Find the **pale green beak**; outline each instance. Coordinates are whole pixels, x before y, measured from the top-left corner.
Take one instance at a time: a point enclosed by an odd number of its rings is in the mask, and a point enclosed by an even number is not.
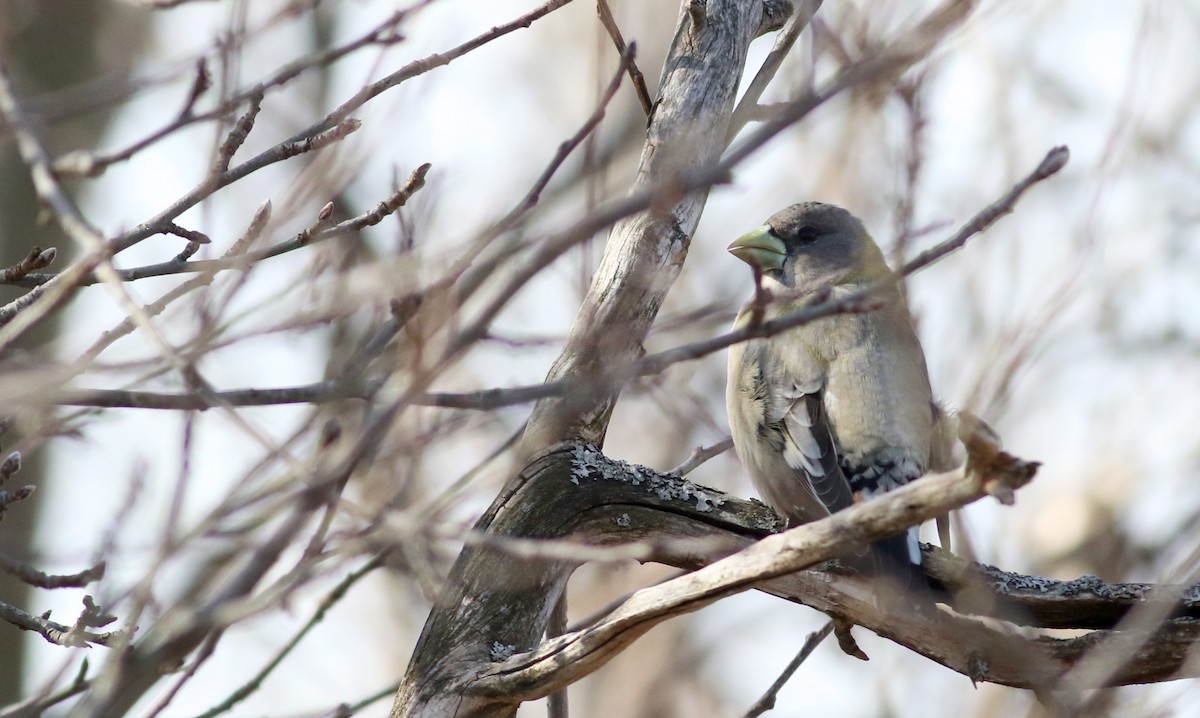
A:
[[[781,269],[787,258],[787,249],[783,241],[776,236],[768,225],[764,225],[743,235],[728,246],[728,251],[736,257],[750,265],[763,271]]]

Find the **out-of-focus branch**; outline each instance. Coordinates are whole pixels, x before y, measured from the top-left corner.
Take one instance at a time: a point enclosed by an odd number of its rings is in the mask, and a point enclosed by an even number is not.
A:
[[[637,66],[631,54],[628,60],[624,59],[628,52],[625,41],[607,0],[597,0],[597,12],[601,22],[605,28],[618,52],[622,57],[622,65],[628,74],[643,110],[647,117],[651,115],[653,104],[644,76]]]
[[[720,336],[651,355],[635,363],[638,375],[657,373],[669,365],[702,356],[750,339],[768,337],[816,319],[844,312],[870,311],[875,305],[873,297],[880,287],[872,285],[858,291],[832,296],[828,293],[818,293],[808,305],[794,312],[775,319],[739,329]],[[962,246],[967,240],[985,230],[1001,217],[1012,211],[1016,202],[1029,187],[1051,176],[1063,167],[1070,155],[1066,147],[1056,147],[1051,150],[1032,173],[1020,181],[1001,198],[979,212],[949,239],[922,253],[902,267],[898,274],[907,276],[926,267]]]
[[[684,476],[712,458],[729,450],[733,445],[731,435],[712,445],[705,447],[697,447],[686,460],[666,473],[679,476]]]
[[[0,309],[0,350],[8,346],[25,331],[68,300],[78,289],[80,279],[94,269],[101,267],[105,259],[102,251],[103,239],[83,216],[69,196],[64,192],[53,172],[49,155],[39,139],[32,120],[27,114],[18,99],[6,67],[0,61],[0,116],[11,129],[21,158],[27,166],[37,197],[49,210],[66,235],[87,250],[87,255],[61,274],[57,283],[50,283],[11,302]]]
[[[913,274],[927,267],[947,255],[961,248],[972,237],[984,231],[1001,218],[1013,211],[1017,202],[1030,187],[1056,174],[1066,165],[1070,157],[1068,146],[1058,146],[1051,149],[1044,157],[1035,170],[1017,183],[1003,196],[977,213],[951,237],[926,251],[920,253],[901,268],[900,273],[905,276]]]
[[[779,692],[799,667],[815,649],[834,629],[834,622],[830,621],[817,631],[809,634],[801,648],[796,655],[776,680],[745,714],[745,718],[756,718],[764,713],[773,709]]]
[[[974,4],[968,0],[952,0],[924,20],[909,36],[872,56],[848,66],[827,84],[782,107],[774,116],[719,159],[696,156],[695,138],[689,135],[690,162],[677,166],[661,160],[668,168],[661,172],[639,172],[641,185],[624,198],[604,205],[572,226],[536,242],[533,255],[515,269],[510,278],[451,344],[455,352],[486,335],[490,323],[526,283],[559,257],[599,231],[625,221],[632,222],[636,214],[647,209],[664,207],[690,192],[729,182],[733,168],[789,127],[832,98],[851,89],[893,79],[929,52],[941,38],[963,19]],[[624,276],[649,260],[652,254],[639,250],[631,252],[629,263],[613,260],[613,270]],[[490,265],[464,274],[462,283],[470,293],[496,268]],[[622,321],[620,332],[593,327],[595,335],[611,337],[628,334],[633,325]],[[631,303],[648,312],[657,304],[650,296]],[[663,155],[664,139],[656,136],[648,145],[656,154]],[[686,73],[664,73],[684,84]],[[602,290],[606,296],[622,296],[614,287]],[[578,413],[602,417],[606,413],[581,409]],[[677,261],[684,259],[681,252],[674,250],[666,253]],[[563,366],[551,371],[551,380],[563,374]],[[707,112],[692,107],[689,119]],[[685,238],[686,233],[672,236],[673,243]],[[602,278],[605,265],[602,261],[598,277]],[[561,357],[579,354],[571,349]],[[691,123],[677,131],[687,133]],[[609,246],[621,245],[610,237]],[[710,52],[718,58],[724,50]],[[693,70],[708,78],[714,75]],[[724,149],[724,135],[718,144]],[[611,367],[614,361],[599,363]]]
[[[604,117],[608,106],[619,89],[623,73],[628,69],[632,72],[636,55],[636,44],[632,43],[626,47],[622,47],[619,65],[612,78],[602,93],[594,111],[572,136],[560,144],[553,157],[528,193],[508,215],[497,224],[498,232],[510,228],[539,201],[542,193],[566,158],[594,131]]]
[[[244,232],[224,253],[223,258],[228,259],[242,256],[252,248],[265,229],[272,213],[272,204],[268,200],[258,208]],[[216,272],[207,272],[186,281],[162,295],[159,299],[142,308],[149,317],[158,316],[173,302],[191,292],[211,284],[216,276]],[[130,317],[126,317],[116,326],[102,334],[79,358],[85,362],[96,358],[108,347],[121,338],[133,332],[138,324]],[[177,257],[177,262],[186,259]]]
[[[508,23],[494,27],[490,30],[443,53],[437,53],[409,64],[381,79],[364,87],[322,119],[299,133],[235,167],[205,180],[149,220],[114,238],[109,243],[112,253],[117,253],[163,231],[164,226],[214,192],[260,169],[293,156],[297,145],[334,129],[368,101],[405,81],[436,68],[444,66],[481,46],[518,29],[525,28],[535,21],[572,1],[570,0],[551,0],[538,8]]]
[[[121,281],[134,281],[146,278],[196,272],[210,273],[234,269],[241,270],[257,262],[285,254],[310,245],[350,234],[377,224],[405,205],[412,195],[423,187],[431,164],[425,163],[413,170],[403,186],[369,211],[329,226],[319,225],[306,229],[292,238],[254,252],[228,252],[224,257],[208,260],[190,260],[178,257],[168,262],[114,270]],[[59,275],[31,273],[8,283],[20,286],[41,286]],[[96,276],[86,275],[79,284],[93,284],[100,281]],[[250,227],[255,228],[257,220]]]
[[[225,118],[238,106],[254,97],[260,97],[268,92],[281,87],[313,68],[327,66],[365,47],[395,44],[402,39],[395,28],[417,8],[405,8],[395,12],[388,18],[357,38],[337,48],[331,48],[288,64],[273,74],[250,87],[229,97],[216,108],[200,113],[193,111],[197,102],[210,85],[206,62],[203,57],[197,62],[196,73],[183,106],[174,120],[142,139],[119,151],[108,154],[98,155],[83,151],[72,152],[58,159],[54,165],[55,172],[64,176],[96,177],[103,173],[109,166],[125,161],[163,139],[192,124]]]
[[[197,718],[214,718],[228,712],[239,703],[259,689],[265,680],[295,648],[314,626],[323,620],[328,611],[344,597],[351,587],[363,578],[383,565],[383,556],[377,556],[361,567],[350,573],[325,596],[309,620],[276,654],[265,666],[245,683],[232,692],[227,698],[203,713]]]
[[[82,587],[99,580],[104,576],[106,569],[106,564],[102,561],[89,568],[74,574],[59,575],[47,574],[21,562],[0,553],[0,570],[31,586],[48,589],[67,588],[75,588]]]
[[[36,487],[32,485],[27,485],[14,490],[0,489],[0,519],[3,519],[9,505],[23,501],[31,497],[35,493]],[[7,482],[12,476],[20,470],[22,463],[20,452],[12,452],[0,464],[0,486]],[[17,576],[30,576],[36,580],[37,574],[30,569],[17,562],[4,558],[3,562],[0,562],[0,569],[7,570]]]
[[[808,306],[774,320],[749,325],[717,336],[653,354],[622,366],[605,367],[600,374],[565,378],[527,386],[462,393],[433,393],[413,397],[414,404],[452,408],[489,409],[570,394],[578,401],[614,390],[636,377],[658,374],[674,364],[699,358],[750,339],[770,337],[805,323],[842,313],[869,311],[874,308],[873,296],[879,287],[872,285],[859,291],[835,296],[818,293]],[[1051,149],[1034,171],[1017,183],[1000,198],[976,214],[951,237],[917,256],[900,269],[901,276],[908,276],[944,258],[1013,210],[1017,201],[1033,185],[1052,176],[1064,167],[1070,155],[1066,146]],[[353,397],[365,398],[374,394],[383,379],[355,382],[330,381],[304,386],[273,389],[246,389],[213,393],[222,402],[234,406],[251,406],[290,403],[314,403]],[[67,393],[58,401],[69,405],[163,409],[205,409],[214,405],[212,399],[191,393],[179,394],[115,390],[82,390]],[[423,165],[413,174],[422,178],[429,165]]]
[[[823,0],[799,0],[793,13],[776,37],[774,45],[753,79],[746,88],[733,113],[727,139],[731,141],[756,114],[762,94],[775,76],[792,47],[821,6]]]
[[[85,657],[80,663],[79,669],[71,683],[60,690],[50,694],[31,698],[27,700],[0,708],[0,718],[25,718],[43,715],[50,708],[81,693],[89,688],[91,683],[87,676],[89,661]]]
[[[34,616],[3,602],[0,602],[0,618],[23,629],[33,631],[43,636],[48,642],[58,645],[70,647],[85,647],[89,645],[111,646],[125,635],[120,631],[97,633],[88,629],[105,625],[117,619],[113,616],[107,615],[93,603],[91,596],[84,596],[84,608],[74,625],[68,626],[54,622],[45,616]]]

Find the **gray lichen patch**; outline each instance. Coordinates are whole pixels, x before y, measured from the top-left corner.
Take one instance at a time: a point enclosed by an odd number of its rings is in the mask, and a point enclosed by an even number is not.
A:
[[[1090,596],[1109,601],[1140,601],[1153,598],[1154,585],[1143,583],[1107,583],[1097,576],[1086,575],[1067,581],[1011,573],[987,565],[985,574],[995,590],[1002,593],[1032,595],[1051,597],[1076,598]],[[1182,591],[1178,597],[1185,605],[1194,606],[1200,599],[1200,585],[1194,585]]]
[[[990,581],[994,590],[1006,593],[1020,593],[1045,595],[1054,591],[1061,582],[1034,576],[1027,576],[1002,570],[988,565],[985,570],[987,577]]]
[[[697,511],[708,512],[725,503],[722,496],[700,488],[686,479],[662,474],[643,466],[609,458],[593,445],[575,445],[571,452],[571,482],[578,485],[583,479],[619,481],[635,486],[642,486],[665,501],[695,502]]]
[[[493,661],[499,662],[507,659],[516,653],[516,645],[512,644],[505,644],[498,641],[493,641],[489,654]]]

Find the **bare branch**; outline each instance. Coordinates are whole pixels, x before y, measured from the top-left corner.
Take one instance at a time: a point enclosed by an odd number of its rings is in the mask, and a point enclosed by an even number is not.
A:
[[[301,132],[235,167],[205,181],[150,219],[110,241],[110,250],[115,254],[161,232],[163,224],[173,220],[214,192],[262,168],[286,159],[293,155],[296,145],[330,130],[349,118],[352,113],[368,101],[407,80],[448,64],[454,60],[500,37],[522,28],[572,1],[570,0],[551,0],[539,8],[506,24],[498,26],[444,53],[435,54],[414,62],[363,88],[324,118]]]
[[[665,65],[659,97],[647,134],[635,187],[644,193],[658,185],[659,193],[649,213],[630,216],[612,228],[605,252],[564,349],[549,372],[548,381],[593,373],[601,366],[628,361],[642,352],[641,344],[687,254],[689,243],[706,201],[709,181],[692,191],[676,180],[683,173],[711,166],[719,160],[747,48],[763,21],[766,5],[711,2],[698,9],[704,21],[684,15]],[[542,447],[571,436],[602,444],[615,395],[594,395],[588,406],[570,406],[553,399],[542,400],[534,409],[525,438],[531,447]],[[454,345],[456,349],[481,337],[495,314],[511,297],[512,288],[522,286],[538,265],[531,262],[479,316]]]
[[[265,93],[283,86],[312,68],[327,66],[365,47],[391,44],[403,39],[393,31],[408,15],[429,1],[416,4],[416,6],[395,11],[390,17],[354,40],[291,63],[249,88],[235,94],[214,109],[201,113],[194,112],[195,105],[210,83],[206,59],[200,58],[197,62],[197,73],[184,106],[173,121],[139,141],[120,151],[105,155],[96,155],[86,152],[72,152],[55,161],[54,169],[59,175],[92,177],[99,176],[111,165],[125,161],[161,140],[194,123],[225,118],[239,105]]]
[[[85,647],[89,645],[110,646],[122,638],[123,632],[119,631],[104,633],[97,633],[87,629],[105,625],[116,619],[101,612],[92,601],[91,596],[84,596],[84,609],[73,626],[66,626],[50,620],[45,616],[40,617],[31,615],[4,602],[0,602],[0,618],[23,629],[33,631],[43,636],[48,642],[58,645],[72,647]]]
[[[622,59],[621,64],[628,74],[645,115],[649,117],[652,113],[653,103],[643,75],[634,61],[633,53],[627,47],[625,41],[613,15],[607,0],[597,0],[597,12],[600,19]]]
[[[259,92],[248,98],[249,107],[235,122],[218,149],[211,173],[214,177],[224,174],[228,171],[230,162],[234,154],[245,142],[253,128],[263,100],[263,93]]]
[[[1016,203],[1030,187],[1054,175],[1064,167],[1071,156],[1067,146],[1056,146],[1048,152],[1035,170],[1016,184],[1003,196],[976,214],[951,237],[932,248],[921,253],[905,264],[900,271],[902,275],[907,276],[915,273],[962,247],[973,236],[984,231],[1001,218],[1013,211]]]
[[[413,170],[403,186],[371,210],[332,225],[323,222],[302,231],[292,238],[255,252],[230,250],[220,259],[186,261],[178,257],[168,262],[125,269],[113,270],[122,281],[134,281],[146,278],[196,272],[216,272],[232,269],[243,269],[257,262],[291,252],[313,244],[348,235],[379,223],[405,205],[412,195],[424,186],[426,176],[431,167],[430,163],[424,163]],[[39,286],[56,278],[56,274],[31,274],[13,283],[23,286]],[[96,276],[86,276],[79,282],[82,286],[100,281]],[[263,228],[252,223],[253,232],[246,231],[256,238]],[[168,226],[176,226],[169,221]]]
[[[412,399],[416,404],[456,408],[489,409],[570,394],[578,402],[616,390],[635,377],[657,374],[677,363],[696,359],[751,339],[769,337],[803,324],[840,313],[870,311],[874,306],[872,297],[880,287],[873,285],[862,290],[835,296],[819,293],[804,308],[773,320],[745,326],[718,336],[660,352],[622,366],[606,367],[601,373],[506,389],[495,389],[459,394],[428,394]],[[1017,183],[1000,198],[980,211],[951,237],[919,255],[902,267],[898,274],[906,276],[921,270],[960,248],[972,237],[984,231],[1014,208],[1017,201],[1033,185],[1054,175],[1064,166],[1070,156],[1066,146],[1051,149],[1035,170]],[[216,399],[233,406],[250,406],[289,403],[313,403],[353,397],[367,398],[377,390],[382,380],[357,383],[325,382],[306,386],[274,389],[247,389],[213,393]],[[66,393],[60,403],[84,406],[165,409],[204,409],[214,405],[213,400],[196,394],[173,394],[112,390],[86,390]],[[424,165],[413,173],[422,179],[429,165]]]
[[[990,494],[984,487],[990,482],[999,482],[1010,488],[1019,488],[1032,478],[1037,466],[1008,457],[1007,462],[994,464],[995,474],[981,475],[961,470],[942,475],[932,475],[823,519],[765,538],[735,555],[691,573],[639,591],[609,615],[583,629],[548,641],[532,652],[515,655],[476,675],[463,689],[472,695],[529,699],[543,696],[597,669],[637,637],[664,620],[702,608],[716,600],[753,587],[757,582],[791,573],[843,554],[846,550],[898,532]]]
[[[37,570],[26,564],[4,555],[0,553],[0,569],[29,585],[48,589],[84,587],[103,578],[106,570],[106,564],[102,561],[87,569],[76,574],[58,575],[47,574]]]
[[[53,262],[57,254],[57,250],[53,247],[43,250],[35,245],[28,255],[17,264],[0,271],[0,283],[10,284],[19,281],[31,272],[47,267]]]
[[[598,666],[654,624],[751,586],[815,608],[842,622],[861,625],[977,681],[1044,688],[1106,638],[1106,630],[1067,640],[1030,638],[954,615],[881,610],[874,581],[835,569],[793,571],[795,567],[862,544],[899,526],[943,513],[948,505],[1021,484],[1035,467],[997,453],[972,458],[972,469],[931,476],[827,519],[755,542],[780,522],[763,506],[619,462],[612,462],[593,449],[567,447],[533,459],[517,489],[485,515],[475,530],[492,533],[495,543],[465,550],[447,583],[449,593],[439,603],[426,626],[393,715],[436,711],[439,705],[456,705],[465,713],[508,714],[502,707],[554,691]],[[581,543],[639,542],[643,537],[708,538],[704,543],[659,544],[658,561],[699,571],[638,592],[614,611],[566,637],[541,642],[547,614],[580,555],[550,553],[516,563],[499,560],[496,553],[521,536],[568,536]],[[1070,614],[1067,604],[1105,606],[1110,629],[1115,618],[1140,602],[1138,587],[1020,577],[966,563],[928,546],[924,561],[931,577],[961,595],[954,597],[954,610],[1002,618],[1024,613],[1023,623],[1062,625]],[[1112,684],[1169,680],[1200,670],[1187,660],[1200,632],[1192,618],[1179,618],[1154,627],[1141,650],[1110,679]],[[1200,615],[1200,586],[1182,590],[1165,589],[1182,600],[1176,615]],[[1094,610],[1083,622],[1104,623]],[[972,574],[1008,579],[982,581]],[[531,584],[545,589],[532,593],[524,589]]]
[[[88,658],[84,658],[80,663],[79,669],[70,684],[53,694],[31,698],[25,701],[0,708],[0,718],[26,718],[43,715],[46,710],[87,690],[91,687],[91,682],[87,678],[87,673],[89,666]]]
[[[684,462],[672,469],[667,473],[680,476],[685,476],[699,466],[711,459],[729,450],[733,445],[732,436],[726,436],[723,440],[706,447],[697,447]]]
[[[797,654],[763,696],[758,699],[745,714],[745,718],[755,718],[774,708],[777,696],[779,692],[799,667],[815,649],[834,629],[834,622],[830,621],[817,631],[809,634],[801,648]]]
[[[797,6],[791,16],[776,37],[775,44],[756,74],[743,93],[732,115],[727,141],[731,141],[755,115],[761,96],[776,74],[795,43],[821,6],[823,0],[798,0]]]
[[[497,234],[515,225],[518,219],[522,216],[538,202],[542,193],[567,157],[593,132],[605,115],[609,104],[621,86],[621,77],[626,68],[633,68],[633,61],[636,55],[636,45],[631,43],[627,48],[622,48],[619,66],[612,79],[602,93],[596,108],[575,134],[560,144],[554,156],[526,195],[509,214],[504,217],[489,234]]]
[[[322,621],[329,610],[344,597],[351,587],[364,577],[383,565],[383,556],[377,556],[362,567],[350,573],[327,594],[308,621],[276,654],[265,666],[248,681],[230,694],[225,700],[201,714],[198,718],[213,718],[228,712],[239,703],[259,689],[265,680],[295,648],[314,626]]]
[[[222,257],[226,259],[242,256],[249,251],[261,235],[270,219],[272,207],[268,200],[262,205],[256,211],[245,231],[230,247]],[[193,278],[168,291],[157,300],[143,308],[146,314],[151,317],[158,316],[174,301],[196,290],[209,285],[214,279],[217,273],[209,272]],[[89,361],[94,359],[119,339],[130,334],[138,327],[133,317],[126,317],[117,326],[105,332],[81,355],[80,360]],[[187,259],[176,257],[178,263]]]

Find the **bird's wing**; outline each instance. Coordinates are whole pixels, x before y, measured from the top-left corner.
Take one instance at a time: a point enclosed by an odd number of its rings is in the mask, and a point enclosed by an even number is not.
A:
[[[793,382],[791,390],[782,391],[781,397],[786,403],[786,409],[779,422],[784,438],[784,459],[791,468],[803,472],[814,495],[832,513],[850,506],[853,502],[849,485],[840,467],[834,437],[828,419],[824,399],[824,385],[819,380],[805,382]]]

